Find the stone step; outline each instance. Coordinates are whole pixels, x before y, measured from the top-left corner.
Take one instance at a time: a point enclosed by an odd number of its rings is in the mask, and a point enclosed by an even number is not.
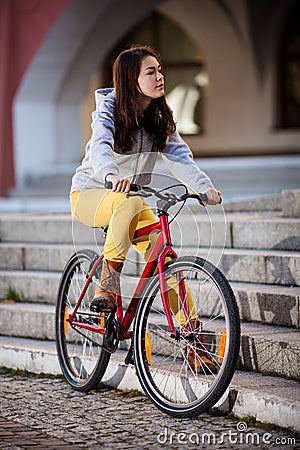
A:
[[[300,287],[280,287],[275,285],[271,285],[244,283],[230,283],[233,289],[235,294],[239,310],[241,320],[248,322],[256,322],[264,324],[286,327],[291,327],[300,328]]]
[[[38,271],[62,272],[69,258],[77,251],[88,247],[81,247],[76,248],[71,244],[50,244],[28,243],[0,243],[0,269],[9,270]],[[125,273],[137,275],[138,267],[138,254],[132,247],[128,252],[126,264],[123,270]],[[103,251],[103,247],[92,245],[87,248],[99,254]]]
[[[54,304],[56,301],[59,283],[61,278],[61,272],[35,271],[12,271],[8,270],[6,271],[0,271],[0,298],[6,298],[6,294],[9,289],[13,290],[17,294],[18,299],[31,301],[39,303],[50,303]]]
[[[255,321],[267,324],[299,328],[300,324],[299,312],[300,298],[300,287],[292,287],[246,283],[238,283],[232,282],[231,285],[235,293],[239,308],[242,321]],[[9,288],[14,289],[18,293],[21,300],[26,300],[32,302],[56,304],[58,288],[61,276],[61,272],[31,271],[7,271],[0,271],[0,298],[5,298]],[[133,276],[128,276],[124,273],[121,278],[121,283],[124,307],[127,307],[136,285],[138,278]]]
[[[27,338],[33,339],[55,341],[55,306],[48,304],[39,304],[8,301],[9,302],[0,302],[0,335],[5,336]]]
[[[296,431],[300,431],[299,415],[300,411],[299,382],[266,376],[255,373],[248,373],[236,371],[229,389],[219,405],[220,409],[227,413],[231,412],[238,417],[253,416],[260,421],[270,423]],[[51,341],[36,340],[16,338],[0,337],[0,366],[10,368],[29,371],[35,373],[51,374],[56,375],[61,373],[56,354],[55,342]],[[126,352],[120,350],[113,354],[104,377],[102,381],[111,386],[126,391],[134,389],[142,391],[136,375],[134,366],[124,364]]]
[[[241,366],[244,370],[262,372],[273,372],[282,376],[300,379],[300,367],[298,363],[300,354],[300,335],[295,329],[256,324],[242,323],[240,356]],[[0,334],[6,336],[10,336],[35,339],[55,340],[54,317],[55,306],[50,305],[41,305],[26,303],[0,303]]]
[[[266,284],[274,284],[290,286],[300,286],[300,252],[294,251],[272,250],[258,250],[230,248],[212,248],[184,247],[178,248],[174,244],[174,249],[179,256],[185,256],[192,255],[201,257],[211,262],[219,268],[229,281]],[[139,256],[140,273],[145,264],[143,260]]]
[[[83,243],[96,244],[104,241],[102,229],[94,229],[83,225],[78,222],[73,222],[69,214],[11,214],[0,216],[0,242],[7,242],[50,243],[65,243],[72,244],[78,242]]]
[[[300,367],[299,363],[300,357],[300,335],[298,331],[288,328],[279,327],[250,323],[242,323],[241,336],[240,364],[243,370],[274,374],[295,379],[300,380]]]
[[[234,292],[238,305],[241,320],[247,322],[254,322],[271,325],[296,328],[300,327],[300,287],[291,287],[253,283],[231,282],[230,284]],[[126,308],[129,304],[129,300],[133,294],[137,281],[136,277],[129,276],[123,278],[122,287],[123,303]]]
[[[231,281],[300,286],[300,252],[276,250],[262,250],[218,248],[210,249],[206,248],[188,247],[177,248],[173,246],[179,256],[194,255],[200,256],[209,260],[219,267],[226,277]],[[21,270],[62,271],[69,258],[76,250],[72,244],[48,244],[26,243],[0,243],[0,269]],[[145,262],[133,249],[129,250],[124,273],[136,275],[141,272]],[[93,246],[89,247],[100,254],[102,247]]]
[[[179,246],[192,246],[196,244],[202,247],[224,247],[264,249],[295,250],[300,250],[300,218],[284,218],[275,213],[245,213],[209,214],[205,212],[196,214],[191,211],[176,218],[172,225],[172,241]],[[10,215],[0,215],[0,242],[32,242],[55,243],[73,243],[76,247],[80,244],[87,243],[96,245],[103,242],[102,230],[90,228],[71,220],[70,215]]]
[[[180,218],[172,227],[172,240],[176,245],[185,246],[197,246],[213,248],[214,247],[220,247],[256,249],[291,250],[293,251],[300,250],[300,219],[284,218],[279,214],[267,213],[237,213],[233,214],[229,213],[224,216],[221,214],[214,214],[210,216],[198,215],[192,218],[185,215]]]

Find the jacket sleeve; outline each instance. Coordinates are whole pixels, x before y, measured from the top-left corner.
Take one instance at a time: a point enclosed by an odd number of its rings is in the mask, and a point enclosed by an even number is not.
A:
[[[108,100],[103,101],[98,109],[92,113],[92,135],[86,150],[86,158],[88,158],[88,164],[93,170],[93,177],[98,181],[104,181],[107,174],[110,173],[118,175],[118,168],[115,162],[113,148],[114,150],[114,144],[115,124],[113,110],[114,112],[114,107],[113,100]]]
[[[201,170],[195,162],[191,151],[188,145],[182,139],[176,130],[172,135],[168,137],[165,147],[162,153],[163,160],[165,161],[173,175],[178,179],[187,185],[188,188],[193,191],[198,193],[203,192],[210,188],[214,187],[210,179],[206,173]]]

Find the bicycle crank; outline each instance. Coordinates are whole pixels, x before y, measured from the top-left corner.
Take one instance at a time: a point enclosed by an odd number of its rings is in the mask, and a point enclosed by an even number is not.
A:
[[[107,319],[106,324],[106,330],[104,335],[102,348],[109,353],[114,353],[117,349],[119,341],[118,336],[118,322],[115,318],[115,308],[111,313]]]

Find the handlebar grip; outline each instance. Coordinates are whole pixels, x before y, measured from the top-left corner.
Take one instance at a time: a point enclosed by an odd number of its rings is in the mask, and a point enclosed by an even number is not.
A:
[[[105,181],[105,188],[108,189],[112,189],[113,185],[114,184],[110,181]]]
[[[189,194],[185,197],[188,198],[192,198],[201,199],[199,200],[205,203],[209,202],[208,201],[208,198],[206,194],[204,193],[201,193],[197,194]],[[220,197],[219,205],[220,204],[222,203],[222,198]],[[183,195],[182,199],[184,197]]]
[[[208,202],[208,198],[206,194],[199,194],[199,196],[201,200],[202,201],[206,203]]]
[[[142,188],[138,185],[133,183],[134,184],[130,184],[130,191],[132,191],[136,192],[140,190]],[[110,181],[105,181],[105,188],[108,189],[112,189],[113,187],[113,183]]]

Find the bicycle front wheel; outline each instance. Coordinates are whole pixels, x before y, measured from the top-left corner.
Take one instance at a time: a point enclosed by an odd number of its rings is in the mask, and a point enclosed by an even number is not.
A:
[[[176,417],[191,417],[201,414],[216,405],[218,401],[223,402],[226,395],[226,391],[232,378],[239,353],[240,335],[240,325],[237,305],[231,287],[222,273],[214,266],[201,258],[189,257],[181,257],[166,264],[165,269],[166,289],[176,333],[171,334],[162,303],[158,275],[151,279],[145,289],[138,306],[134,331],[134,351],[137,375],[144,390],[152,402],[162,411]]]
[[[59,290],[56,308],[56,343],[59,362],[63,373],[67,381],[74,389],[86,392],[96,387],[99,383],[105,372],[110,358],[110,354],[102,348],[103,342],[103,335],[80,327],[72,326],[68,320],[81,294],[92,266],[98,255],[93,251],[84,249],[74,254],[68,262],[62,275]],[[93,298],[97,283],[91,282],[88,287],[83,297],[75,317],[78,322],[92,325],[99,324],[100,320],[104,322],[107,318],[98,316],[90,312],[89,307],[90,302]]]

